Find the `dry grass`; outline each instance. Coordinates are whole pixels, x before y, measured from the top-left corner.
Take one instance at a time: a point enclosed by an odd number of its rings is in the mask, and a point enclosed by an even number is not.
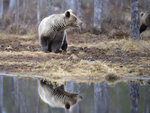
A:
[[[53,53],[44,53],[40,51],[39,44],[37,38],[33,35],[24,35],[26,36],[12,35],[13,34],[7,35],[3,33],[0,36],[0,40],[3,45],[3,49],[0,48],[1,52],[0,53],[0,71],[8,73],[20,73],[42,75],[46,76],[61,77],[106,77],[106,76],[110,79],[117,77],[126,76],[148,76],[150,71],[150,56],[149,58],[150,52],[150,40],[132,41],[133,40],[121,39],[117,40],[111,39],[106,38],[98,39],[99,37],[95,35],[87,34],[80,35],[76,35],[69,39],[69,48],[67,53],[61,53],[57,54]],[[17,46],[13,46],[17,44],[15,43],[19,44]],[[13,43],[13,39],[15,39],[14,41]]]
[[[139,41],[129,40],[127,41],[126,41],[122,47],[122,51],[129,52],[137,52],[135,53],[141,52],[150,51],[150,41],[145,41],[141,40]]]

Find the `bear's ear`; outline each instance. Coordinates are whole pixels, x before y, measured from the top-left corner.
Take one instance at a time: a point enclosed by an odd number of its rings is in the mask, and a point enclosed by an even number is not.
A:
[[[70,17],[70,13],[71,12],[67,11],[66,10],[65,15],[68,19]]]

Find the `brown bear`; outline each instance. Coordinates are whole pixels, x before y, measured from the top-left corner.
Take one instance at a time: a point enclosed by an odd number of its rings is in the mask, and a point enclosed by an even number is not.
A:
[[[79,96],[78,94],[66,92],[64,88],[64,85],[60,85],[56,86],[58,85],[52,83],[52,82],[45,80],[40,80],[40,83],[38,89],[39,94],[41,99],[50,106],[56,108],[56,107],[59,108],[64,108],[68,110],[71,110],[72,107],[82,99],[82,96]]]
[[[69,28],[73,27],[74,28],[80,28],[81,24],[82,24],[81,20],[77,18],[77,16],[73,13],[74,12],[70,9],[61,14],[54,14],[44,18],[39,25],[38,29],[40,45],[41,45],[43,51],[46,52],[56,52],[54,53],[60,52],[60,48],[61,49],[65,51],[66,51],[68,46],[67,41],[66,29]]]
[[[140,33],[144,32],[147,28],[148,27],[150,27],[150,13],[146,13],[142,12],[140,14]]]

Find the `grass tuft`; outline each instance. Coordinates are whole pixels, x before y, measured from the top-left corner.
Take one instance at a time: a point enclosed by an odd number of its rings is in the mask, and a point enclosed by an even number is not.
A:
[[[113,82],[119,79],[119,78],[116,74],[112,73],[108,73],[105,78],[107,81],[112,82]]]

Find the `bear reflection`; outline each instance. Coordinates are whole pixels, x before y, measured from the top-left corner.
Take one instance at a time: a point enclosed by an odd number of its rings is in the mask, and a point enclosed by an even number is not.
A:
[[[54,107],[64,108],[70,110],[72,107],[73,106],[82,99],[82,96],[79,96],[78,94],[66,92],[64,89],[64,85],[57,86],[56,84],[52,84],[51,82],[44,80],[40,80],[40,84],[38,90],[40,97],[43,101],[49,105],[49,106]]]

